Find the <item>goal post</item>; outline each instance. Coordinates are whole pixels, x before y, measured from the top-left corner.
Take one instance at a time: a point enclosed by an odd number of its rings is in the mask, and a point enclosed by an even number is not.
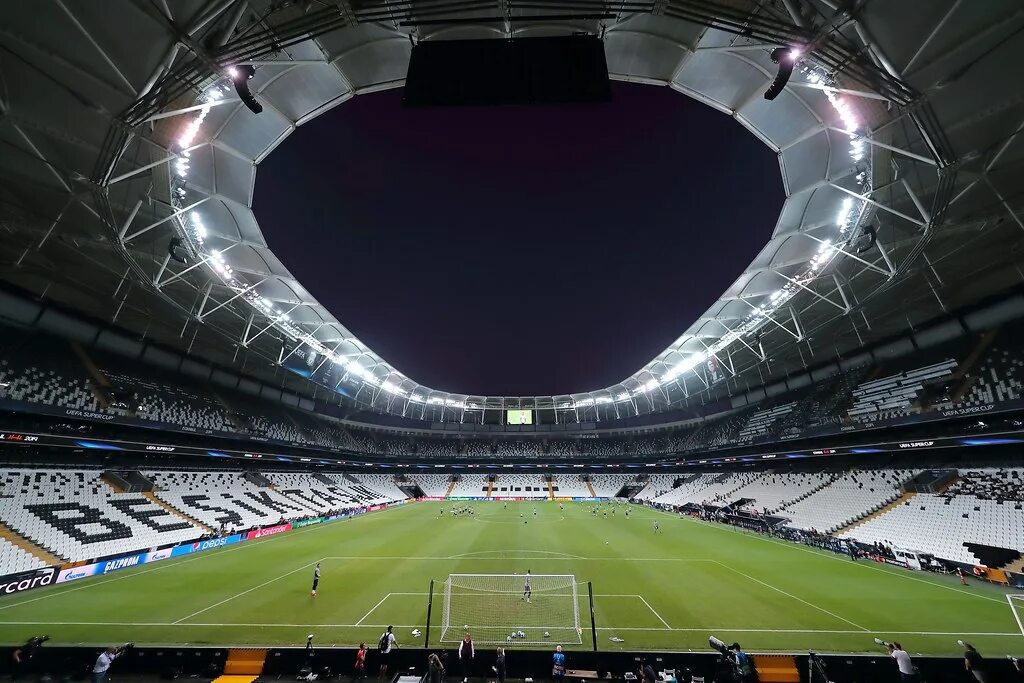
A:
[[[1013,615],[1020,630],[1022,635],[1024,635],[1024,594],[1007,594],[1006,596],[1010,606]]]
[[[574,575],[529,575],[529,595],[526,591],[527,578],[525,574],[450,574],[444,584],[440,643],[459,643],[468,629],[476,644],[528,645],[547,644],[582,644],[578,586]]]

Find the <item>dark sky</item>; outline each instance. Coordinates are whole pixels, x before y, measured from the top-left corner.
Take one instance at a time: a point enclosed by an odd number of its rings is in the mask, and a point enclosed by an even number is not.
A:
[[[767,241],[784,200],[777,156],[731,118],[666,88],[614,83],[612,103],[543,107],[403,108],[400,90],[357,97],[299,128],[258,169],[255,214],[273,250],[311,293],[367,345],[415,381],[443,390],[494,395],[556,394],[602,388],[625,378],[667,347],[720,295]]]

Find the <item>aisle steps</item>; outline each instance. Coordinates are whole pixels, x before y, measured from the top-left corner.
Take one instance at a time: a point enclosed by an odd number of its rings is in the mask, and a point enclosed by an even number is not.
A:
[[[759,683],[799,683],[801,679],[795,658],[791,655],[759,655],[752,655]]]
[[[28,539],[22,536],[2,522],[0,522],[0,536],[15,546],[27,552],[48,565],[59,565],[64,564],[64,560],[37,545]]]
[[[231,648],[224,668],[222,679],[230,677],[257,677],[262,674],[268,651],[267,649],[249,648]],[[224,681],[224,683],[242,683],[242,681]]]

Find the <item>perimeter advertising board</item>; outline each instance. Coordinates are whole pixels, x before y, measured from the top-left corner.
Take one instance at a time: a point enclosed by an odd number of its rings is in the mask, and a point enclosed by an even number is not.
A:
[[[7,575],[0,578],[0,595],[9,595],[44,586],[54,583],[60,570],[60,566],[51,566],[35,570]]]

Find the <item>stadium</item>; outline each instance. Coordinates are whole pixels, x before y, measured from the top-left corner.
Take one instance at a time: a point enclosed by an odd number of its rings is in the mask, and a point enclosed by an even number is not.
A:
[[[198,678],[233,683],[275,678],[499,681],[542,678],[696,681],[1021,681],[1024,652],[1024,130],[1024,82],[1016,73],[1024,39],[1024,10],[1014,1],[586,0],[39,0],[0,5],[0,599],[2,667],[14,680]],[[276,255],[259,221],[257,171],[301,127],[349,102],[400,89],[407,106],[570,106],[607,99],[614,83],[664,89],[720,112],[777,158],[785,195],[779,215],[749,215],[764,244],[705,312],[680,324],[673,343],[619,382],[544,395],[486,395],[424,385],[367,346],[302,284],[313,276]],[[693,157],[680,173],[700,173],[706,160]],[[374,285],[338,278],[352,292]],[[364,643],[365,671],[351,666]]]

